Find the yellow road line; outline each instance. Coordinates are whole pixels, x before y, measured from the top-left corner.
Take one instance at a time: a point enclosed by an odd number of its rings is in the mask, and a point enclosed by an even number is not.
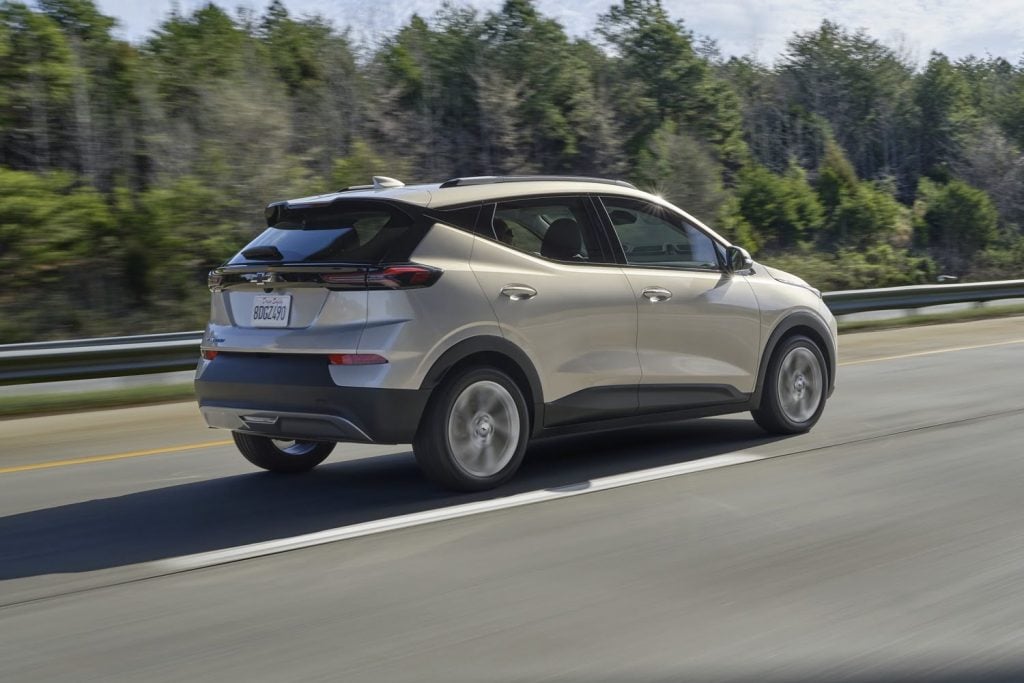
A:
[[[1024,339],[1018,339],[1000,342],[977,345],[947,348],[904,354],[891,356],[865,359],[840,363],[839,366],[849,366],[877,362],[917,357],[960,351],[979,349],[1011,345],[1024,343]]]
[[[0,468],[0,474],[12,473],[54,468],[66,466],[104,462],[155,455],[173,453],[232,444],[233,440],[220,440],[193,444],[183,445],[113,454],[85,457],[40,463]]]

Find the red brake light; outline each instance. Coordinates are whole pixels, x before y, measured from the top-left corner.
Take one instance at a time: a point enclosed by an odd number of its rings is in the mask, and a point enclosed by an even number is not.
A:
[[[384,266],[378,269],[343,272],[327,272],[318,274],[320,281],[331,288],[360,289],[404,289],[429,287],[439,279],[443,271],[437,268],[413,264]]]
[[[386,279],[391,280],[405,287],[428,286],[434,282],[439,276],[439,272],[422,266],[389,266],[384,269],[380,276],[381,279]]]
[[[440,278],[442,271],[438,269],[419,265],[400,265],[396,266],[387,266],[380,270],[367,273],[367,284],[369,288],[405,289],[410,288],[427,287],[433,284]]]
[[[214,350],[201,350],[201,357],[205,360],[209,361],[214,359],[218,355],[218,351]]]
[[[363,270],[356,272],[348,272],[324,273],[320,274],[320,280],[326,284],[346,286],[361,289],[365,287],[366,283],[366,274]]]
[[[330,365],[376,365],[389,363],[387,359],[377,354],[330,354],[328,358]]]

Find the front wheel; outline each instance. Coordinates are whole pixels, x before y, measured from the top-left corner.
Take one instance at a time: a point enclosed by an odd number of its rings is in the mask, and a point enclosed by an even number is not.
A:
[[[332,451],[336,444],[332,443],[292,440],[282,440],[236,432],[231,433],[240,452],[250,463],[269,471],[281,473],[295,473],[308,471],[320,464]]]
[[[512,477],[523,459],[529,435],[529,417],[522,393],[514,381],[502,371],[489,368],[475,368],[459,374],[444,382],[431,399],[413,444],[416,460],[427,477],[443,487],[460,491],[479,491],[495,487]]]
[[[772,357],[765,376],[760,407],[751,412],[758,425],[770,433],[781,434],[795,434],[809,431],[819,419],[824,408],[827,383],[827,369],[822,352],[812,340],[803,336],[794,336],[783,341]]]

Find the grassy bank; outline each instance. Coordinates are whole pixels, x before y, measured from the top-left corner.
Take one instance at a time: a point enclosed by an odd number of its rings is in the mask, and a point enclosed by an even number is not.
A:
[[[6,418],[70,412],[119,407],[144,405],[189,400],[194,396],[192,383],[183,384],[146,386],[75,393],[56,393],[0,397],[0,418]]]

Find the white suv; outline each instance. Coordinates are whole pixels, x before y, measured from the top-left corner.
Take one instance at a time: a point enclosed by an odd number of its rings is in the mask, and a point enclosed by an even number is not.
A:
[[[307,471],[325,459],[337,442],[412,443],[418,463],[430,478],[448,488],[479,491],[507,481],[519,466],[530,438],[746,411],[765,429],[777,433],[803,433],[816,423],[833,388],[836,368],[836,324],[817,291],[798,278],[750,261],[750,256],[671,204],[620,181],[563,177],[483,177],[412,186],[377,176],[373,184],[267,206],[267,230],[209,276],[212,304],[195,383],[201,410],[209,426],[230,429],[243,456],[258,466],[277,472]]]

